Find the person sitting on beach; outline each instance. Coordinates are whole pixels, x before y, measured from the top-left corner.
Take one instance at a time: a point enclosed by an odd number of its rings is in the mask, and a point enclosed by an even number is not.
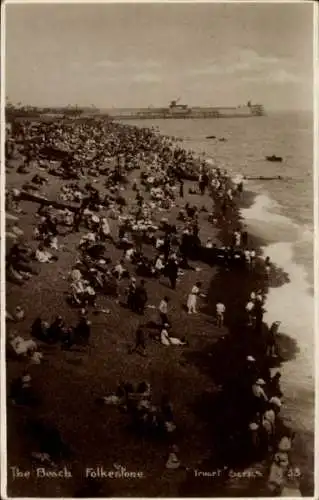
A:
[[[66,226],[71,227],[73,226],[74,222],[74,215],[70,210],[66,209],[65,210],[63,214],[63,222]]]
[[[151,392],[151,387],[150,383],[146,381],[143,381],[139,383],[136,389],[136,394],[137,392],[138,397],[145,399],[150,399],[152,391]]]
[[[155,269],[151,261],[146,257],[142,254],[139,254],[139,258],[136,263],[136,274],[146,277],[154,277],[156,274]]]
[[[40,243],[35,253],[35,258],[38,262],[45,263],[50,263],[57,259],[57,257],[53,256],[50,252],[46,251],[43,244],[41,243]]]
[[[190,294],[188,295],[187,304],[188,314],[196,314],[197,312],[197,300],[199,293],[200,295],[201,282],[196,282],[196,283],[192,288]]]
[[[43,245],[55,250],[59,250],[58,240],[56,236],[53,236],[53,235],[49,233],[47,238],[44,240]]]
[[[163,345],[168,346],[173,345],[184,346],[188,345],[187,341],[186,341],[185,337],[181,339],[175,337],[171,337],[168,332],[169,324],[165,323],[161,331],[160,336],[160,340]]]
[[[83,280],[81,278],[81,274],[79,270],[79,272],[79,276],[75,276],[75,273],[71,284],[72,296],[75,302],[76,303],[80,305],[80,304],[84,303],[84,301],[85,289]],[[78,270],[74,270],[74,271],[78,271]]]
[[[35,341],[31,339],[27,340],[26,340],[20,336],[17,336],[13,334],[12,333],[9,337],[10,341],[10,345],[12,349],[17,356],[26,356],[30,354],[31,356],[37,349],[37,345]]]
[[[47,232],[49,232],[54,236],[58,236],[59,232],[58,231],[57,225],[58,227],[58,222],[56,216],[49,212],[49,213],[46,217],[46,222]]]
[[[165,267],[164,260],[164,255],[162,254],[158,256],[155,262],[155,267],[154,265],[155,270],[155,274],[158,278],[161,275]]]
[[[47,340],[51,343],[59,342],[63,334],[63,330],[65,327],[65,323],[62,317],[63,316],[58,315],[49,327],[47,331],[47,335],[46,336]]]
[[[213,242],[211,238],[209,237],[207,240],[206,245],[205,247],[209,249],[212,249],[213,247]]]
[[[169,335],[169,340],[171,345],[184,346],[188,346],[189,344],[185,337],[178,338],[170,336]]]
[[[23,375],[13,380],[10,387],[10,398],[14,404],[26,405],[31,404],[36,402],[36,399],[32,393],[32,385],[31,387],[32,378],[28,372],[24,372]]]
[[[39,340],[45,340],[46,338],[47,330],[45,327],[45,322],[39,317],[37,318],[36,318],[31,327],[31,336]]]
[[[164,239],[159,237],[156,239],[155,246],[157,250],[162,250],[164,243]]]
[[[100,237],[101,241],[105,241],[107,239],[112,239],[111,235],[110,226],[108,221],[106,217],[102,217],[104,218],[101,218],[99,230],[100,234]]]
[[[104,286],[104,277],[103,272],[98,269],[94,268],[90,268],[88,271],[88,275],[87,278],[90,285],[94,289],[98,289],[102,290]]]
[[[122,260],[120,260],[114,268],[114,270],[113,272],[117,279],[120,280],[126,275],[128,274],[128,272],[124,266],[124,261]]]
[[[96,237],[95,233],[91,232],[89,232],[81,238],[79,245],[80,250],[81,249],[84,249],[90,245],[91,244],[96,242]]]
[[[93,306],[95,302],[95,297],[96,295],[94,289],[90,286],[87,280],[83,280],[82,276],[80,272],[76,273],[74,272],[79,270],[75,270],[71,273],[73,273],[73,280],[71,284],[72,296],[75,303],[82,306],[89,302]]]
[[[85,317],[80,317],[78,324],[75,326],[74,331],[74,338],[75,343],[88,344],[91,334],[91,322]]]
[[[136,251],[133,247],[126,250],[125,253],[124,259],[129,262],[132,262],[136,253]]]

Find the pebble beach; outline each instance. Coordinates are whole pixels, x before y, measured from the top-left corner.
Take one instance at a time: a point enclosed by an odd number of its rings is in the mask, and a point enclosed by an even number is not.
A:
[[[273,375],[298,352],[297,342],[279,330],[276,340],[276,355],[268,353],[270,324],[263,320],[258,331],[255,316],[247,317],[247,303],[258,294],[265,303],[269,288],[277,288],[289,282],[289,276],[271,261],[266,267],[262,239],[248,233],[243,244],[244,225],[240,211],[253,205],[254,194],[238,188],[239,183],[220,165],[212,166],[200,157],[183,150],[175,138],[162,136],[151,130],[97,120],[74,121],[70,124],[35,121],[35,128],[23,121],[7,135],[8,151],[6,166],[7,212],[18,218],[14,223],[7,221],[7,232],[16,234],[7,238],[7,256],[14,244],[28,244],[34,254],[30,263],[34,272],[19,284],[7,278],[6,297],[8,353],[7,374],[8,493],[13,496],[148,496],[312,496],[313,490],[312,457],[305,456],[291,420],[285,419],[285,396],[280,397],[280,409],[272,405],[270,388]],[[89,232],[97,233],[84,216],[77,227],[64,225],[66,206],[71,214],[79,214],[83,198],[98,196],[99,202],[92,202],[90,217],[107,218],[110,233],[103,243],[103,260],[109,260],[107,271],[116,281],[116,294],[111,296],[94,288],[94,304],[70,305],[70,273],[86,252],[78,246]],[[173,408],[175,430],[159,436],[137,431],[130,423],[130,410],[96,402],[113,393],[123,380],[135,385],[146,380],[151,388],[153,407],[160,408],[162,395],[167,395]],[[50,343],[35,338],[36,348],[42,355],[40,363],[32,363],[28,354],[21,356],[11,352],[9,339],[18,336],[28,339],[37,316],[51,324],[58,314],[68,326],[76,324],[83,308],[91,329],[88,344],[64,349],[60,339]],[[138,274],[139,264],[124,258],[125,277],[119,278],[116,267],[124,257],[119,230],[125,218],[134,217],[136,223],[150,219],[152,227],[151,237],[142,240],[142,252],[150,267],[150,275]],[[178,264],[179,272],[174,290],[166,273],[153,271],[162,250],[154,244],[175,226],[177,242],[171,243],[168,253],[182,259],[181,243],[185,228],[193,228],[195,219],[199,242],[193,251],[186,249],[187,267]],[[29,431],[40,422],[55,427],[69,451],[40,473],[34,459],[35,453],[49,453],[39,441],[40,432]],[[40,217],[47,217],[47,206],[58,220],[57,248],[47,249],[55,258],[46,264],[34,258],[40,244],[35,228],[40,226]],[[18,405],[10,397],[12,382],[27,373],[31,377],[37,405]],[[145,280],[147,303],[142,315],[127,307],[127,290],[132,277]],[[250,388],[260,379],[265,386],[266,404],[254,411],[244,382],[248,369]],[[158,306],[168,296],[169,336],[180,341],[181,345],[163,345]],[[197,298],[197,314],[188,314],[186,304],[195,283],[200,283],[201,294]],[[276,424],[268,435],[263,424],[263,412],[274,411]],[[145,348],[141,354],[133,350],[136,330],[143,329]],[[219,325],[215,310],[218,303],[225,305],[224,321]],[[12,475],[15,467],[31,473],[28,478]],[[69,156],[63,161],[56,160],[57,150],[67,152]],[[128,228],[128,238],[135,249],[138,245]],[[176,459],[177,467],[166,467],[170,457]],[[207,174],[208,182],[201,191],[201,176]],[[18,306],[25,314],[19,320],[15,312]],[[252,358],[254,366],[252,380],[248,358]],[[247,252],[254,251],[253,263],[247,260]],[[72,198],[76,190],[83,194],[81,199]],[[159,180],[155,192],[152,177]],[[54,137],[49,145],[45,142],[50,135]],[[45,178],[42,185],[34,176]],[[280,478],[274,479],[276,466]],[[282,449],[284,439],[290,442]]]

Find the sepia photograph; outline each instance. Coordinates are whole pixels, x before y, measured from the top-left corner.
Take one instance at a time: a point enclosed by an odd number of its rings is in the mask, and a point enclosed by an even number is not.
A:
[[[1,406],[1,493],[3,498],[240,497],[315,497],[315,293],[314,238],[316,217],[314,82],[318,10],[315,2],[97,3],[9,3],[2,5],[2,73],[1,246],[2,251]]]

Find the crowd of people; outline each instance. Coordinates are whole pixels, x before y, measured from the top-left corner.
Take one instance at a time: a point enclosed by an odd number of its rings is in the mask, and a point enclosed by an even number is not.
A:
[[[33,236],[37,247],[32,242],[16,241],[6,255],[7,280],[22,286],[37,273],[33,263],[49,264],[58,260],[63,245],[60,241],[68,234],[79,235],[73,266],[69,271],[69,305],[79,309],[79,320],[76,326],[67,325],[60,315],[50,323],[37,316],[34,320],[29,338],[10,337],[11,354],[37,364],[46,361],[39,349],[42,342],[61,343],[62,348],[71,350],[74,345],[88,346],[91,336],[90,311],[95,310],[100,297],[107,294],[117,300],[134,315],[142,317],[129,353],[146,356],[149,336],[142,323],[149,304],[148,282],[167,279],[171,289],[176,291],[184,274],[198,271],[191,263],[202,262],[228,273],[237,270],[252,274],[257,270],[269,281],[273,267],[268,257],[264,259],[250,246],[248,233],[238,225],[229,231],[228,240],[222,245],[214,242],[212,236],[202,242],[200,216],[204,214],[213,228],[219,228],[234,216],[243,192],[243,183],[233,181],[224,169],[210,166],[206,161],[183,149],[170,138],[161,136],[154,130],[127,126],[98,119],[89,122],[17,123],[7,141],[7,162],[19,153],[23,159],[21,174],[31,172],[34,167],[45,173],[32,177],[32,183],[39,189],[48,182],[47,176],[57,176],[65,181],[56,201],[51,204],[44,197],[37,213]],[[282,404],[282,394],[279,386],[280,372],[272,376],[268,367],[278,354],[276,338],[280,324],[275,322],[269,330],[263,322],[265,296],[263,290],[253,290],[242,307],[245,320],[243,325],[252,339],[243,358],[243,370],[234,384],[222,386],[220,399],[224,424],[223,445],[231,439],[247,446],[255,460],[270,450],[274,453],[287,453],[278,447],[276,427]],[[133,426],[166,434],[175,434],[176,422],[168,396],[163,396],[161,406],[152,404],[150,383],[143,381],[136,388],[130,383],[121,383],[115,393],[99,399],[106,404],[117,405],[132,417]],[[178,337],[169,314],[171,298],[165,295],[157,307],[158,320],[152,340],[165,347],[176,346],[187,349],[192,345],[192,338]],[[184,297],[185,312],[190,316],[198,314],[201,308],[199,301],[208,297],[200,279],[194,279],[188,295]],[[25,369],[18,382],[14,380],[11,398],[17,405],[31,401],[31,375]],[[215,302],[216,327],[226,336],[227,316],[231,312],[220,291],[222,297]],[[188,179],[193,183],[190,189],[204,200],[206,192],[211,196],[213,207],[210,212],[204,204],[185,202],[184,184]],[[22,190],[8,189],[6,195],[6,210],[21,213]],[[229,401],[239,406],[234,419],[226,420],[230,413]],[[179,205],[174,223],[161,214],[170,212]],[[260,342],[257,352],[253,336],[266,339],[260,352]],[[112,247],[121,250],[122,258],[112,259]],[[174,450],[169,462],[179,463]],[[132,200],[128,202],[125,196],[126,190],[130,191]],[[236,428],[229,434],[229,427]]]

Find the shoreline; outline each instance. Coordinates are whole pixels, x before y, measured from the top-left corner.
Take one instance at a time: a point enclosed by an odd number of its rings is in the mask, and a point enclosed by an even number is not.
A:
[[[300,466],[301,460],[301,471],[304,479],[301,483],[302,496],[312,496],[314,480],[313,476],[314,466],[314,456],[310,457],[305,454],[303,440],[308,439],[313,445],[314,439],[314,431],[312,427],[308,429],[298,429],[299,436],[298,443],[294,442],[291,452],[292,462],[296,467]],[[276,265],[273,270],[271,279],[269,281],[262,279],[260,281],[253,278],[251,284],[256,288],[263,289],[266,295],[265,304],[267,309],[267,297],[272,288],[280,288],[284,285],[290,282],[289,273],[280,268]],[[287,363],[291,362],[297,358],[299,352],[298,341],[291,337],[288,332],[284,334],[280,333],[279,343],[281,349],[285,352],[285,356],[281,359],[277,366],[279,368]],[[241,209],[246,208],[251,208],[258,193],[251,191],[245,191],[243,199],[238,203],[238,213],[236,213],[234,226],[247,227],[245,219],[241,214]],[[265,237],[256,236],[248,230],[249,238],[251,247],[257,250],[257,256],[262,254],[261,248],[267,249],[267,241]],[[285,406],[283,406],[280,417],[284,425],[294,428],[294,419],[285,414]],[[256,478],[253,473],[250,478],[252,482],[246,493],[248,495],[253,495],[257,493],[255,486]],[[225,228],[220,228],[220,239],[225,244],[229,243],[228,233],[228,226],[225,232]],[[211,287],[213,290],[216,286],[217,277],[213,278]],[[224,281],[221,276],[221,284],[217,283],[218,290]],[[276,317],[271,320],[275,321]],[[258,463],[256,467],[258,471]]]
[[[309,428],[297,429],[300,437],[297,444],[294,445],[292,455],[295,462],[299,463],[301,458],[302,464],[303,474],[307,476],[303,482],[302,488],[304,492],[303,496],[312,496],[314,486],[314,457],[305,456],[304,443],[305,440],[310,441],[309,449],[314,442],[314,427]],[[247,228],[245,217],[242,216],[241,210],[252,208],[256,197],[266,191],[253,191],[249,182],[247,187],[244,191],[244,195],[237,205],[237,211],[235,218],[234,227]],[[290,282],[289,275],[283,268],[276,266],[270,283],[265,287],[265,281],[261,280],[256,288],[264,288],[266,293],[266,299],[265,304],[267,308],[267,297],[271,288],[278,288]],[[282,337],[282,341],[285,352],[285,357],[278,367],[294,360],[298,357],[298,341],[291,337],[287,331]],[[251,243],[251,247],[256,249],[258,255],[262,254],[261,248],[267,249],[269,243],[266,237],[257,236],[248,230]],[[229,226],[220,227],[217,236],[219,240],[225,245],[229,244]],[[195,148],[195,153],[200,157],[209,161],[209,165],[216,163],[211,153],[209,155],[200,148]],[[212,278],[211,285],[213,289],[217,281],[217,289],[222,288],[222,278],[220,284],[218,281],[220,271]],[[294,426],[293,416],[285,416],[285,412],[283,408],[282,413],[282,420],[288,424]],[[186,140],[181,137],[177,137],[183,147],[194,146],[189,138]],[[311,374],[312,383],[310,389],[314,396],[314,380]],[[241,174],[234,169],[230,175],[232,177]],[[156,127],[156,133],[161,134],[160,127]],[[308,474],[304,474],[307,469]],[[251,494],[255,493],[252,489]]]
[[[210,290],[207,304],[204,307],[206,314],[216,301],[216,294],[215,289],[221,290],[222,289],[227,290],[228,294],[227,301],[227,309],[232,311],[234,315],[230,322],[229,327],[230,332],[229,337],[236,335],[236,326],[238,323],[238,319],[237,315],[240,316],[238,310],[247,299],[252,289],[264,288],[265,288],[265,283],[263,278],[259,276],[248,276],[245,283],[242,283],[242,277],[227,276],[227,272],[219,269],[215,275],[211,280],[209,286]],[[231,224],[221,226],[217,228],[216,239],[228,244],[230,231],[235,227],[241,226],[243,222],[240,216],[240,207],[232,215]],[[274,283],[277,287],[286,282],[287,276],[282,271],[277,269],[274,278]],[[288,347],[288,357],[294,355],[296,351],[296,345],[288,337],[284,339]],[[250,245],[257,250],[261,247],[262,240],[254,237],[253,235],[249,235]],[[242,201],[247,204],[251,203],[251,198],[248,192],[246,197]],[[213,229],[211,226],[203,227],[207,232]],[[226,370],[221,367],[220,368],[221,375]],[[199,365],[195,363],[198,369],[202,369]],[[187,360],[187,352],[185,356]],[[190,363],[194,363],[193,359]],[[211,268],[211,273],[214,271]],[[207,197],[204,199],[208,201]]]
[[[277,242],[277,239],[270,240],[265,236],[256,236],[254,233],[254,228],[249,226],[249,223],[242,214],[242,209],[248,209],[253,208],[256,198],[264,193],[271,198],[271,192],[260,188],[255,190],[253,185],[249,181],[244,192],[244,197],[239,201],[237,218],[240,222],[239,225],[246,228],[251,236],[252,240],[252,246],[260,252],[261,246],[266,253],[269,244]],[[308,422],[312,421],[309,427],[298,426],[297,430],[300,438],[295,445],[294,449],[297,453],[293,453],[297,462],[301,459],[304,470],[314,470],[313,459],[307,459],[307,453],[304,446],[305,442],[309,442],[309,448],[313,450],[314,436],[314,425],[313,410],[309,409],[308,416]],[[286,365],[291,365],[296,360],[298,364],[298,355],[299,351],[298,342],[301,340],[289,335],[289,327],[284,336],[283,346],[285,351],[287,350],[283,364],[283,369]],[[188,136],[185,140],[182,136],[178,136],[177,139],[185,149],[191,149],[202,158],[207,160],[213,166],[216,162],[212,152],[203,151],[202,146],[196,147],[193,140]],[[290,283],[289,271],[277,265],[276,268],[276,274],[269,286],[267,291],[267,298],[272,289],[280,287]],[[307,275],[309,287],[309,293],[313,299],[313,274],[308,270],[304,264],[297,259],[292,260],[296,266],[302,267]],[[310,387],[300,389],[299,393],[309,392],[313,401],[315,397],[314,377],[312,372],[308,377],[304,374],[307,379],[311,378]],[[290,407],[287,416],[283,415],[283,419],[288,423],[294,422],[295,412],[300,413],[297,407],[294,412]],[[299,222],[294,219],[288,219],[288,214],[279,217],[287,217],[287,221],[297,226],[303,227],[308,230],[308,222],[304,226]],[[311,484],[313,484],[313,476],[308,483],[303,487],[311,496]],[[240,169],[233,168],[229,176],[234,177],[240,173]],[[290,399],[293,397],[291,393],[296,394],[290,385]],[[288,382],[287,376],[281,379],[283,383]],[[156,127],[157,132],[161,133],[160,127]],[[221,236],[222,230],[219,230],[219,236],[222,242]],[[228,240],[226,236],[224,243],[227,244]],[[272,321],[278,318],[272,317]],[[266,307],[267,309],[267,299],[266,297]]]

